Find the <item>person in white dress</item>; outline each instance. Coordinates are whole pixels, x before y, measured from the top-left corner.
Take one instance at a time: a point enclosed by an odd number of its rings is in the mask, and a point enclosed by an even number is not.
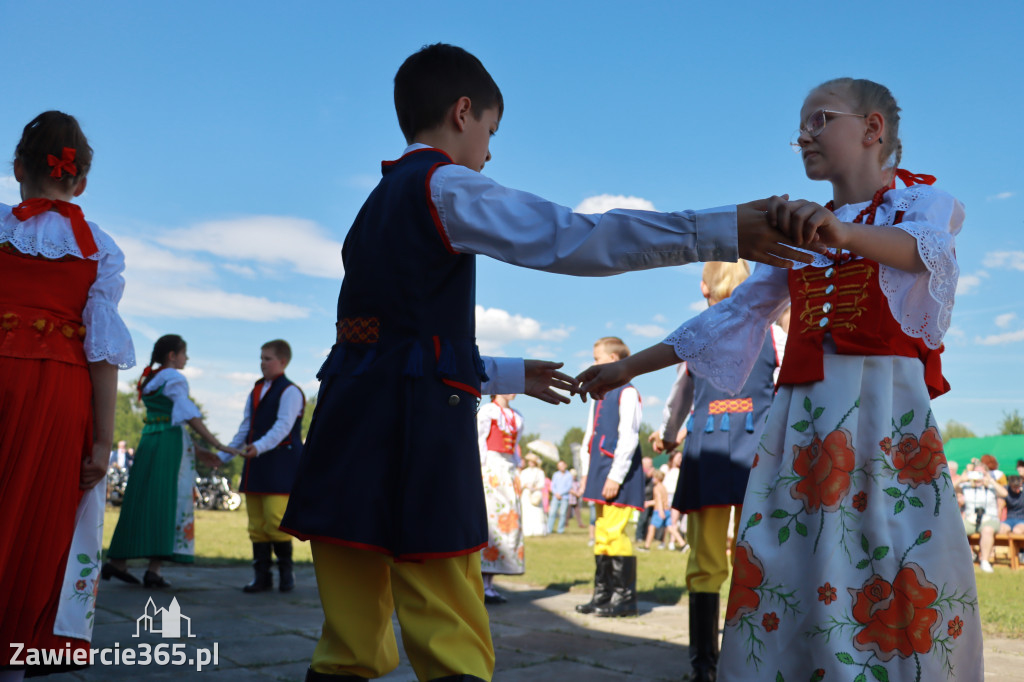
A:
[[[488,544],[481,552],[481,567],[484,585],[485,603],[500,604],[507,600],[493,586],[493,575],[498,574],[511,575],[524,573],[525,565],[519,473],[518,469],[519,455],[518,441],[523,429],[523,416],[508,405],[516,394],[493,395],[491,402],[481,407],[476,416],[481,456],[481,466],[488,521]]]
[[[982,637],[972,561],[930,399],[948,390],[938,358],[949,325],[958,274],[953,242],[964,221],[964,207],[953,196],[929,186],[935,178],[900,170],[899,108],[887,88],[867,80],[837,79],[813,89],[802,106],[798,145],[808,177],[833,184],[833,201],[824,207],[805,201],[775,200],[768,216],[797,242],[830,246],[830,254],[791,271],[760,267],[730,298],[683,325],[664,342],[612,367],[594,367],[581,374],[585,390],[599,393],[644,372],[685,360],[692,371],[731,391],[742,384],[769,325],[793,296],[793,308],[784,364],[746,492],[728,606],[718,680],[829,680],[834,679],[983,680]],[[896,177],[908,186],[896,190]]]
[[[546,516],[543,507],[543,493],[545,482],[545,476],[538,456],[529,452],[524,458],[526,466],[520,473],[520,480],[522,487],[521,497],[522,511],[522,528],[524,536],[543,536],[547,534]]]

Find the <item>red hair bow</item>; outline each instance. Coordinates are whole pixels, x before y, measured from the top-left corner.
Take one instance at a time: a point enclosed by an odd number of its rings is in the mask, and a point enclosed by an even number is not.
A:
[[[76,242],[84,258],[88,258],[98,251],[92,232],[84,218],[81,208],[77,205],[59,200],[53,200],[41,197],[36,197],[24,201],[12,209],[12,214],[21,222],[52,209],[69,219]]]
[[[62,151],[62,157],[58,159],[57,157],[51,154],[46,155],[48,163],[53,169],[50,174],[51,177],[60,179],[65,171],[73,176],[77,176],[77,167],[74,162],[76,155],[76,149],[72,148],[64,147]]]
[[[136,390],[137,388],[137,399],[141,404],[142,391],[143,385],[146,381],[146,379],[154,374],[152,367],[152,364],[143,369],[142,375],[137,383]]]
[[[895,188],[895,181],[898,177],[908,187],[915,184],[924,184],[931,185],[935,183],[936,177],[931,175],[923,174],[914,174],[904,169],[897,169],[890,188]]]

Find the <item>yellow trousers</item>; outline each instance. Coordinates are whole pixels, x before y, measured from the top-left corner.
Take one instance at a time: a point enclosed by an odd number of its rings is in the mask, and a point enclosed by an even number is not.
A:
[[[690,549],[686,578],[687,589],[691,593],[718,593],[728,574],[730,561],[727,555],[728,527],[732,506],[707,508],[687,513],[687,538]],[[737,505],[733,533],[732,557],[735,553],[735,544],[742,507]]]
[[[419,563],[398,562],[383,554],[311,540],[315,571],[325,619],[320,639],[314,651],[311,668],[320,673],[375,678],[383,676],[397,667],[399,660],[391,616],[396,610],[405,651],[419,680],[427,680],[454,675],[465,674],[491,681],[495,658],[484,601],[479,552],[450,558],[425,560]]]
[[[289,495],[263,494],[246,493],[246,505],[248,517],[248,533],[252,542],[290,542],[294,537],[278,529],[288,503]]]
[[[620,507],[596,503],[595,539],[594,550],[595,555],[624,556],[633,556],[633,546],[625,530],[627,524],[632,516],[634,509],[630,507]]]

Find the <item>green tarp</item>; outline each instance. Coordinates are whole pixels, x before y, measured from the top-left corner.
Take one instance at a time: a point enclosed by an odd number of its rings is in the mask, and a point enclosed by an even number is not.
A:
[[[1024,459],[1024,435],[1005,435],[975,438],[957,438],[948,440],[943,444],[947,460],[959,462],[961,472],[964,466],[974,458],[979,458],[985,454],[991,454],[997,459],[1000,470],[1007,475],[1014,473],[1017,460]]]

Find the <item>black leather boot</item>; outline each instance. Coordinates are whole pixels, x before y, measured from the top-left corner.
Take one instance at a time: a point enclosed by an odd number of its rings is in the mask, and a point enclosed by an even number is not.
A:
[[[608,558],[610,561],[613,590],[612,596],[607,605],[596,608],[596,616],[605,617],[638,616],[638,603],[636,589],[636,569],[637,561],[635,556],[613,556]]]
[[[243,587],[243,592],[250,593],[255,593],[273,590],[273,584],[271,571],[272,563],[272,543],[268,542],[253,542],[253,554],[254,580],[249,584]]]
[[[593,596],[590,602],[576,605],[575,609],[579,614],[593,614],[599,606],[605,605],[610,601],[612,594],[612,585],[610,571],[610,557],[603,555],[595,555],[595,584]]]
[[[689,655],[692,672],[689,678],[690,682],[715,682],[717,678],[718,640],[719,593],[691,593],[689,597],[689,620],[690,638]]]
[[[273,550],[277,558],[279,574],[279,590],[282,592],[288,592],[295,588],[295,583],[293,569],[292,552],[293,546],[291,541],[273,542]]]

